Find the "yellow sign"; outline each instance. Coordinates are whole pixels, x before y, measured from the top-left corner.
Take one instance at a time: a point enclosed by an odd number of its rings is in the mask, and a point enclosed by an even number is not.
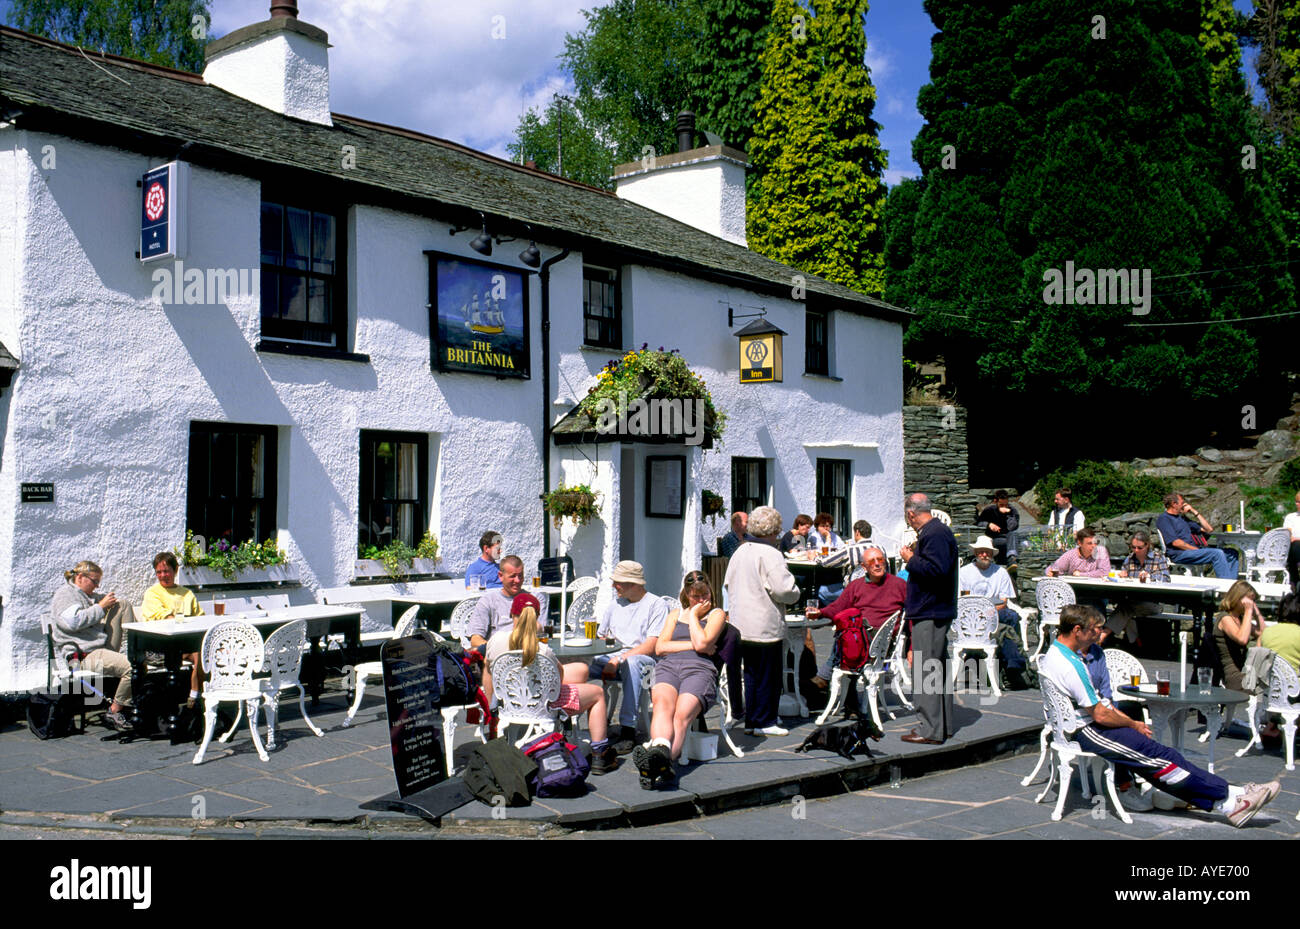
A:
[[[781,334],[777,332],[766,332],[758,335],[740,337],[740,383],[775,382],[782,382]]]

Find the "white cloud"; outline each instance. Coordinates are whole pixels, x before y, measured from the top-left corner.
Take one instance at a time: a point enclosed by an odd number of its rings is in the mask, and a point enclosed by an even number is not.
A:
[[[902,179],[909,178],[915,179],[920,177],[920,172],[912,170],[904,170],[886,169],[883,174],[883,178],[886,184],[892,188],[898,184]]]
[[[469,3],[445,0],[299,0],[300,19],[327,31],[330,40],[331,104],[333,111],[407,128],[456,141],[502,156],[520,116],[529,107],[548,103],[553,92],[564,92],[565,80],[556,61],[566,33],[579,31],[586,22],[579,10],[593,5],[591,0],[491,0]],[[269,0],[215,0],[212,34],[218,36],[269,17]],[[494,26],[499,34],[504,29],[505,38],[493,38]]]
[[[899,116],[911,121],[921,121],[922,118],[915,106],[914,101],[897,95],[885,95],[883,101],[883,108],[885,113],[892,116]]]
[[[878,85],[882,79],[887,77],[894,70],[893,59],[889,52],[882,47],[879,42],[873,42],[869,39],[864,61],[870,70],[873,83]]]

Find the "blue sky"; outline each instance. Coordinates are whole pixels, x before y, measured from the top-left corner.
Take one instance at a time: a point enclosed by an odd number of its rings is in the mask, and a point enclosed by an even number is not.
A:
[[[552,94],[572,91],[557,62],[565,34],[580,30],[585,22],[580,10],[601,5],[601,0],[299,0],[300,18],[326,30],[330,38],[332,110],[446,138],[504,157],[521,112],[550,101]],[[918,89],[929,80],[930,39],[935,31],[919,0],[874,0],[867,17],[868,59],[878,96],[874,117],[882,125],[881,142],[889,154],[888,182],[920,174],[911,157],[911,142],[923,124],[915,105]],[[212,38],[269,16],[270,0],[212,0]],[[0,0],[0,18],[8,24],[10,0]],[[1250,0],[1233,0],[1239,9],[1250,11]]]

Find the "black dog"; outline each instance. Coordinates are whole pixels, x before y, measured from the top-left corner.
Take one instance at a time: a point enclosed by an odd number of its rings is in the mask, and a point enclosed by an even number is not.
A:
[[[814,749],[821,749],[837,753],[846,759],[860,753],[865,754],[868,758],[875,757],[866,741],[879,741],[884,734],[869,716],[838,721],[820,726],[810,733],[796,751],[805,752]]]

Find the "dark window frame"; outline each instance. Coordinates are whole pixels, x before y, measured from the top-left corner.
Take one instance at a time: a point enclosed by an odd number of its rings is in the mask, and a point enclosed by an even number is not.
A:
[[[751,512],[756,506],[766,506],[770,490],[768,470],[768,459],[733,456],[731,460],[731,512]],[[738,493],[738,466],[747,468],[758,465],[757,484],[758,496]],[[746,484],[750,483],[748,476],[743,479]]]
[[[583,326],[583,344],[593,347],[619,350],[623,348],[623,327],[622,268],[584,262],[582,284]],[[613,303],[607,306],[602,300],[600,313],[591,313],[593,288],[607,287]]]
[[[848,459],[817,458],[815,463],[816,513],[826,512],[832,516],[834,530],[843,538],[849,538],[852,524],[852,461]],[[834,484],[835,472],[841,465],[843,469],[843,494],[835,494],[831,492],[834,488],[827,488],[828,479]]]
[[[376,507],[382,512],[386,507],[415,506],[412,538],[404,541],[414,548],[429,527],[430,495],[428,483],[429,467],[429,434],[381,430],[361,430],[359,462],[359,489],[358,546],[376,545],[382,548],[396,535],[396,519],[393,532],[386,539],[371,530],[371,524],[382,525],[374,520]],[[385,443],[416,444],[418,457],[415,480],[416,497],[399,497],[396,490],[391,498],[380,495],[375,485],[376,474],[375,455],[378,444]],[[370,491],[368,500],[367,487]]]
[[[808,309],[805,318],[805,373],[824,376],[830,376],[830,312]]]
[[[186,524],[195,534],[204,536],[209,547],[224,536],[224,527],[230,526],[230,543],[237,544],[250,540],[259,542],[275,537],[277,531],[278,427],[255,424],[191,421],[186,498]],[[242,467],[239,461],[241,446],[255,437],[262,440],[262,496],[239,492]],[[241,522],[239,508],[247,508],[254,524],[251,536],[245,539],[235,528]],[[214,463],[214,455],[223,453],[222,444],[234,439],[234,459]],[[213,477],[235,480],[234,493],[220,493],[221,487],[214,487]],[[229,515],[213,513],[228,508]]]
[[[301,346],[305,349],[325,349],[342,353],[349,352],[351,328],[348,295],[348,207],[334,200],[281,191],[264,183],[259,210],[259,260],[266,253],[261,247],[262,213],[268,206],[281,208],[279,263],[260,261],[261,335],[263,341],[285,346]],[[323,284],[325,297],[330,315],[330,323],[315,323],[267,314],[268,301],[273,301],[279,314],[282,278],[306,278],[309,293],[314,282]],[[308,268],[292,268],[285,261],[287,228],[286,211],[291,209],[308,212]],[[317,217],[327,217],[333,220],[333,273],[328,273],[312,268]]]

